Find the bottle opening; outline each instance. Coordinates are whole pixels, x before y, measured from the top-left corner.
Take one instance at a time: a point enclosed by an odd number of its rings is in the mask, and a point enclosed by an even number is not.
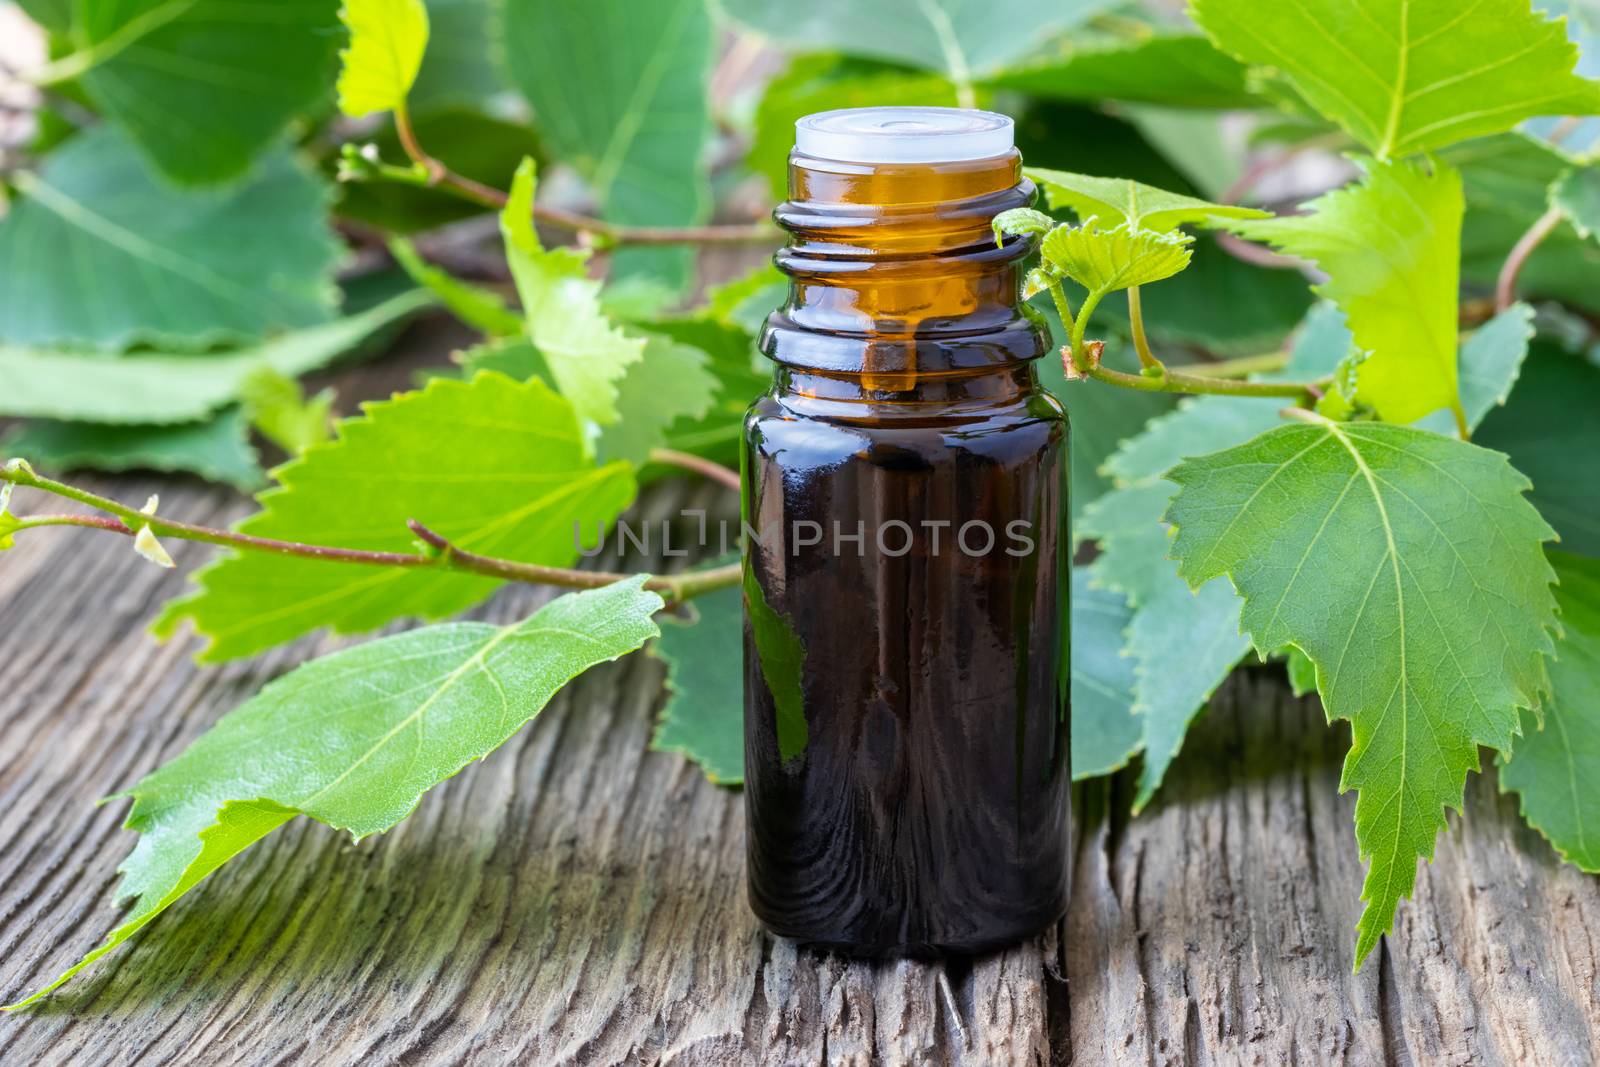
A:
[[[1012,118],[988,111],[942,107],[911,107],[881,106],[824,111],[803,117],[796,122],[795,152],[815,158],[862,164],[936,163],[988,159],[1007,155],[1014,149],[1014,124]]]

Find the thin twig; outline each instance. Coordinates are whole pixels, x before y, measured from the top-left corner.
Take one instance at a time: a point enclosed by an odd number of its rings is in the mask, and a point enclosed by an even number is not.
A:
[[[678,467],[704,476],[738,492],[741,488],[740,473],[717,463],[694,454],[666,448],[652,448],[649,454],[649,459],[657,463]]]
[[[1169,369],[1164,374],[1150,375],[1124,373],[1094,363],[1086,372],[1086,376],[1102,382],[1140,391],[1153,392],[1174,392],[1234,396],[1275,397],[1302,399],[1307,396],[1310,388],[1309,383],[1236,381],[1175,372]]]
[[[1127,289],[1127,303],[1133,343],[1142,368],[1149,370],[1158,370],[1163,366],[1160,360],[1155,357],[1150,348],[1142,315],[1142,302],[1139,286],[1134,286]]]
[[[717,244],[772,243],[778,239],[778,231],[770,224],[763,222],[740,225],[716,225],[673,227],[626,226],[535,202],[532,215],[538,220],[595,237],[610,245]],[[395,112],[396,130],[402,147],[410,159],[423,169],[420,178],[409,169],[382,165],[374,166],[373,172],[389,179],[441,189],[484,207],[496,210],[503,208],[509,199],[505,192],[455,172],[424,149],[418,140],[407,113],[402,109]]]
[[[267,538],[169,520],[134,509],[116,501],[36,474],[18,463],[0,467],[0,482],[36,489],[90,506],[116,517],[111,519],[96,516],[46,515],[19,517],[14,530],[51,526],[77,526],[95,528],[130,537],[146,525],[154,535],[252,551],[360,565],[421,569],[434,568],[456,570],[506,580],[574,588],[597,588],[633,576],[629,574],[551,567],[466,552],[415,520],[408,520],[408,527],[434,551],[414,553],[357,550]],[[644,584],[674,603],[740,581],[740,564],[733,564],[709,570],[675,575],[651,575]]]
[[[1188,375],[1215,378],[1242,378],[1259,373],[1268,373],[1281,370],[1289,363],[1290,353],[1281,351],[1266,354],[1225,360],[1168,367],[1168,374]]]
[[[1498,275],[1496,289],[1496,310],[1501,311],[1508,309],[1516,300],[1517,279],[1526,262],[1535,250],[1554,230],[1564,218],[1563,212],[1557,207],[1551,207],[1532,224],[1511,249]]]

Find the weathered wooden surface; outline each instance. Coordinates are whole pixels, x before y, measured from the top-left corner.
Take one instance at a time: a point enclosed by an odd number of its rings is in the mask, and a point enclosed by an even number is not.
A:
[[[1074,902],[1067,921],[1037,942],[982,960],[874,965],[818,956],[761,935],[743,904],[741,796],[709,785],[681,758],[646,750],[660,696],[661,664],[639,654],[582,678],[504,749],[434,791],[399,829],[359,845],[301,819],[240,857],[126,946],[36,1010],[0,1019],[0,1063],[669,1064],[1588,1064],[1600,1059],[1600,883],[1557,863],[1487,776],[1472,780],[1465,820],[1454,820],[1387,945],[1355,976],[1350,955],[1361,871],[1351,834],[1352,800],[1335,792],[1347,731],[1325,727],[1314,701],[1294,701],[1269,669],[1235,679],[1201,722],[1154,808],[1130,822],[1126,779],[1080,788]],[[125,541],[82,530],[29,535],[0,562],[0,996],[13,1000],[66,967],[113,926],[115,867],[131,844],[120,804],[93,804],[163,762],[269,679],[336,642],[308,640],[240,664],[201,671],[189,662],[193,644],[155,645],[142,625],[208,550],[173,543],[180,576],[136,560]],[[171,482],[126,477],[98,484],[130,501],[160,488],[164,514],[223,524],[247,509],[236,495]],[[511,588],[479,614],[500,621],[523,615],[547,593]],[[646,506],[669,513],[688,499],[682,486],[653,493]]]

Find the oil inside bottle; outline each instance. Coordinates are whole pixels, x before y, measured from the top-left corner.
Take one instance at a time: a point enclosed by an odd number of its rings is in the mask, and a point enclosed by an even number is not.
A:
[[[1023,239],[996,246],[989,223],[998,212],[1033,202],[1005,118],[951,109],[876,108],[803,119],[790,171],[790,198],[775,214],[792,238],[776,261],[792,282],[788,302],[767,320],[761,348],[777,365],[773,390],[752,406],[745,422],[743,517],[746,527],[746,791],[749,897],[758,918],[777,934],[859,954],[935,954],[996,948],[1038,931],[1063,913],[1069,880],[1067,427],[1063,410],[1038,384],[1033,363],[1048,347],[1046,330],[1019,298],[1019,261],[1030,249]]]

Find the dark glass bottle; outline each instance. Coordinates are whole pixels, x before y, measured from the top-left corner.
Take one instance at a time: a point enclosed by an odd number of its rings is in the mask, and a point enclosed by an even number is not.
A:
[[[791,280],[790,299],[765,323],[761,350],[777,364],[774,388],[747,413],[744,438],[746,775],[749,896],[756,915],[774,933],[854,953],[924,955],[998,948],[1038,931],[1063,914],[1069,886],[1069,816],[1067,425],[1063,409],[1038,385],[1033,362],[1048,349],[1047,330],[1019,298],[1019,264],[1030,244],[1017,238],[998,248],[989,226],[994,215],[1035,199],[1010,140],[1010,120],[980,112],[888,108],[816,115],[803,121],[790,168],[790,198],[775,214],[792,239],[776,261]],[[807,137],[808,121],[828,135]]]

